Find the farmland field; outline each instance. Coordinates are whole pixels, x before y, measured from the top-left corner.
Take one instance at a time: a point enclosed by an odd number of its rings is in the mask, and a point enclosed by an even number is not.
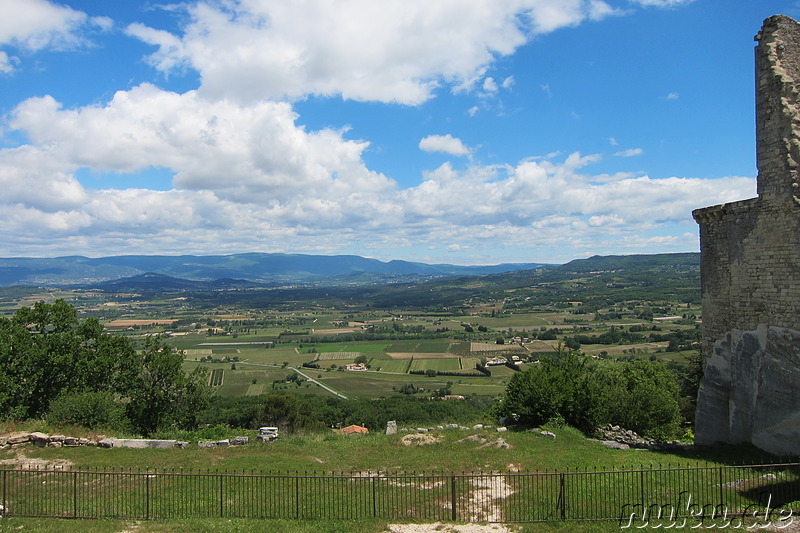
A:
[[[356,358],[361,354],[358,352],[322,352],[317,355],[318,360],[352,360]]]
[[[386,353],[448,353],[452,343],[451,341],[442,339],[423,339],[425,340],[403,341],[396,341],[386,348]]]
[[[408,372],[412,359],[399,360],[374,360],[371,363],[373,367],[380,367],[380,372],[393,373],[400,373],[404,374]]]
[[[461,368],[459,359],[455,358],[438,358],[434,359],[426,358],[424,359],[420,358],[416,358],[411,361],[410,370],[419,370],[424,371],[430,369],[438,371],[453,371],[460,370]]]

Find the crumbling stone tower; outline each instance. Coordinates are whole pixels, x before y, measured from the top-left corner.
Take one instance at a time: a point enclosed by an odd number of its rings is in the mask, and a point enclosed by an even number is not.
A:
[[[756,123],[758,176],[757,181],[758,198],[695,210],[692,214],[700,226],[703,309],[703,353],[705,375],[700,387],[696,417],[696,442],[705,444],[750,442],[775,454],[800,455],[800,24],[789,17],[779,15],[768,18],[756,38]]]

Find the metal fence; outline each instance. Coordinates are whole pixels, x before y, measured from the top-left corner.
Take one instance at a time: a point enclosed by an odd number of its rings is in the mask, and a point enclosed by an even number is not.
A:
[[[272,473],[233,471],[172,471],[134,470],[103,471],[45,468],[0,470],[2,510],[7,516],[140,519],[223,518],[344,519],[372,518],[475,522],[524,522],[574,520],[618,520],[627,526],[660,523],[663,527],[676,522],[739,519],[774,521],[800,511],[800,463],[733,466],[696,466],[525,473],[400,473],[378,472],[324,473]]]

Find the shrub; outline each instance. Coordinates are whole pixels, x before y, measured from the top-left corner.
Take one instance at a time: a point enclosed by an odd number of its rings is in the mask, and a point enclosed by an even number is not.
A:
[[[73,423],[89,428],[95,428],[104,427],[113,429],[124,430],[129,425],[124,413],[124,407],[114,399],[111,393],[105,392],[83,391],[85,392],[66,393],[61,395],[52,402],[51,407],[46,417],[47,421],[51,424]]]

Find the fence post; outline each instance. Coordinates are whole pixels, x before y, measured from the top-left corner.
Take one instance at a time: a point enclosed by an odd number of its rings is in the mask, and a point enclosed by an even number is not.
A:
[[[456,482],[456,478],[455,474],[451,474],[451,495],[452,511],[451,515],[453,522],[457,521],[457,503]]]
[[[77,487],[77,483],[78,473],[76,470],[73,474],[73,518],[78,518],[78,506]]]
[[[560,485],[559,504],[560,508],[561,520],[566,520],[566,505],[565,498],[566,500],[565,487],[565,473],[562,472],[560,475]]]
[[[7,515],[10,514],[8,509],[7,492],[8,481],[7,478],[8,470],[4,468],[3,471],[3,493],[2,495],[3,515]]]
[[[721,509],[724,504],[724,497],[723,493],[724,489],[723,478],[723,467],[724,466],[720,465],[719,470],[719,494],[720,498],[719,503]]]

